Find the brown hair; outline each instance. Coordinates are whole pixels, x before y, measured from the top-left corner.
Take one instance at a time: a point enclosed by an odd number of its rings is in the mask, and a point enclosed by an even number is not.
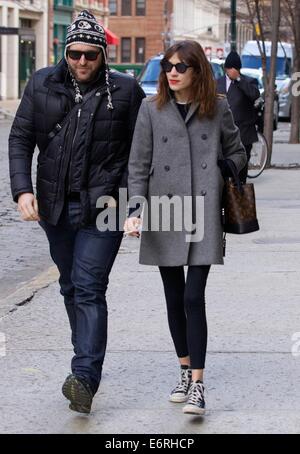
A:
[[[199,42],[188,40],[180,41],[169,48],[164,55],[164,59],[169,60],[176,52],[181,61],[193,67],[192,85],[191,88],[193,102],[198,102],[199,104],[198,114],[199,118],[206,117],[213,118],[215,114],[217,94],[216,85],[214,78],[212,69]],[[162,70],[159,77],[158,88],[158,93],[154,99],[156,101],[158,109],[162,109],[170,100],[170,93],[169,84],[165,72]]]

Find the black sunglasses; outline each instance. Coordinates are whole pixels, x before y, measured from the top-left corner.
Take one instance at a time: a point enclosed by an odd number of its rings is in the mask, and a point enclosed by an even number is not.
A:
[[[86,60],[91,61],[95,61],[100,53],[102,52],[100,51],[86,51],[72,50],[68,50],[67,52],[67,56],[73,60],[80,60],[82,56],[83,55],[84,55]]]
[[[186,63],[180,62],[176,64],[175,65],[170,62],[167,60],[162,60],[160,64],[164,72],[168,72],[167,73],[172,71],[173,67],[175,67],[176,71],[181,74],[185,73],[189,67],[192,67],[189,65],[184,64]]]

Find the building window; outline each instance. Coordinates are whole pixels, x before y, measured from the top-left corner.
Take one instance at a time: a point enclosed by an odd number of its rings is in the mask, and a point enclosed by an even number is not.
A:
[[[226,22],[224,25],[224,41],[227,42],[228,40],[228,26]]]
[[[112,16],[116,16],[117,14],[117,0],[109,0],[109,7],[110,15]]]
[[[54,63],[56,64],[63,58],[64,54],[65,41],[67,32],[67,25],[64,25],[54,24],[54,38],[53,42],[54,46]]]
[[[32,28],[32,23],[31,19],[28,19],[20,18],[19,23],[20,28]]]
[[[136,0],[136,16],[145,16],[146,14],[146,0]]]
[[[145,61],[145,38],[136,38],[135,45],[136,43],[136,49],[135,62],[138,63],[144,63]]]
[[[73,7],[73,0],[54,0],[54,7],[61,6]]]
[[[122,63],[126,63],[131,62],[131,38],[122,38],[121,43],[121,61]]]
[[[109,45],[108,48],[108,54],[109,62],[113,63],[117,62],[117,46],[115,45]]]
[[[132,15],[131,2],[132,4],[131,0],[122,0],[121,8],[121,12],[122,16],[130,16]]]

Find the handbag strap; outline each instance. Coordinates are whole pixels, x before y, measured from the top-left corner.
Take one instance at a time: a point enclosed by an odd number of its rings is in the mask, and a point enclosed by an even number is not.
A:
[[[67,124],[70,118],[71,117],[75,114],[76,114],[79,109],[81,109],[88,99],[92,97],[99,89],[99,87],[97,87],[89,92],[85,95],[83,101],[80,103],[75,105],[60,122],[61,123],[56,123],[53,130],[48,134],[48,139],[53,139],[58,132]]]
[[[244,191],[243,185],[241,181],[236,167],[234,163],[231,159],[227,159],[227,164],[230,169],[232,176],[233,181],[235,185],[240,193],[243,193]]]

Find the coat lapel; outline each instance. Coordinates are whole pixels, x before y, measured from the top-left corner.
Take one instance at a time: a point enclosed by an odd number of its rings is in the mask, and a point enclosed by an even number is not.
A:
[[[195,113],[199,107],[199,103],[193,102],[190,107],[187,114],[185,121],[186,125],[188,122],[192,117]]]
[[[170,112],[173,112],[176,116],[177,120],[179,119],[182,123],[183,125],[184,123],[184,121],[180,113],[176,104],[176,101],[173,99],[171,99],[170,102]]]
[[[185,120],[184,121],[180,113],[176,104],[176,102],[173,98],[170,102],[171,108],[172,106],[172,111],[175,111],[176,113],[176,117],[180,119],[182,123],[184,123],[186,126],[189,120],[190,120],[197,110],[199,106],[199,103],[193,102],[190,107]]]

